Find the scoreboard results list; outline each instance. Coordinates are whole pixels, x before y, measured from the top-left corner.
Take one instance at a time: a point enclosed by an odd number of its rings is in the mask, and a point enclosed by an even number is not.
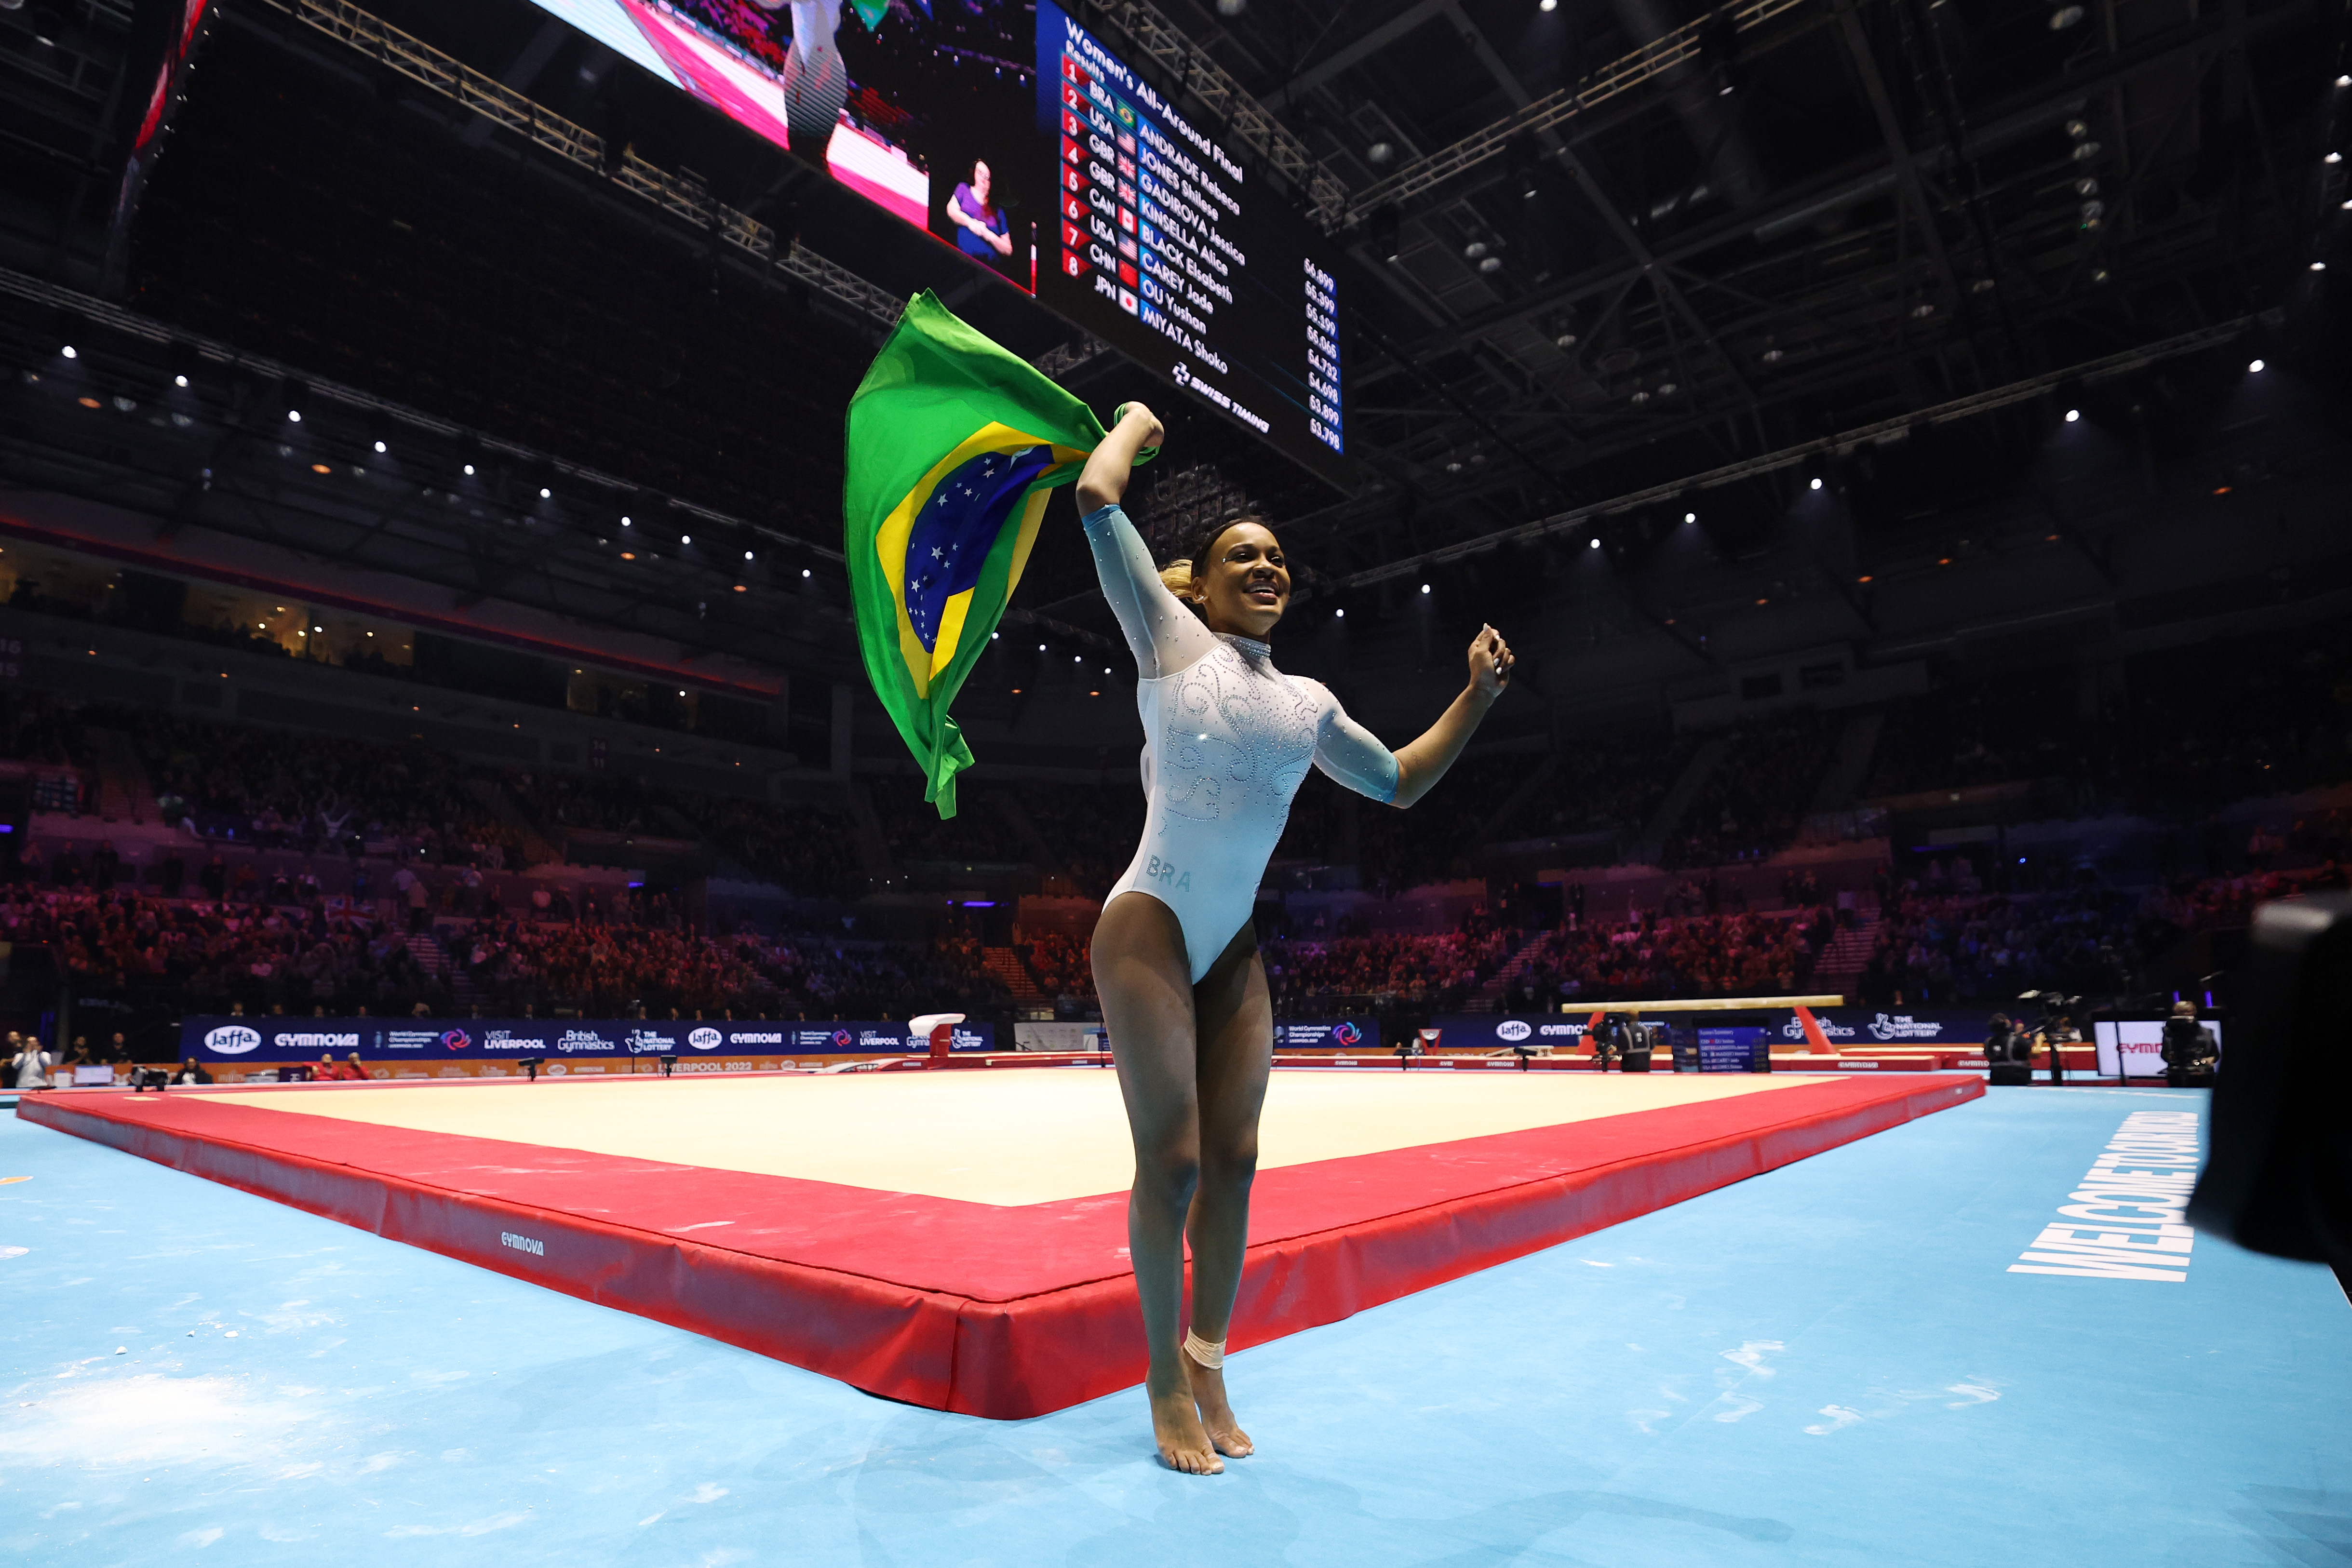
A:
[[[1037,14],[1039,115],[1058,151],[1057,214],[1049,240],[1042,226],[1038,294],[1047,303],[1321,472],[1344,479],[1345,424],[1340,391],[1339,292],[1332,248],[1280,194],[1264,186],[1223,144],[1201,131],[1051,0],[1039,0]]]

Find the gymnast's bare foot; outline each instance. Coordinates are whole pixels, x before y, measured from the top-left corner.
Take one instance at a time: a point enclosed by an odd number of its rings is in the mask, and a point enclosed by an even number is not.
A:
[[[1201,1425],[1217,1452],[1235,1458],[1253,1455],[1255,1444],[1240,1427],[1228,1401],[1222,1368],[1211,1369],[1195,1361],[1189,1353],[1183,1353],[1183,1364],[1190,1379]]]
[[[1170,1469],[1184,1473],[1208,1475],[1221,1473],[1223,1468],[1196,1411],[1193,1388],[1182,1379],[1186,1367],[1179,1367],[1174,1384],[1163,1390],[1147,1378],[1147,1393],[1150,1402],[1155,1440],[1160,1458]]]

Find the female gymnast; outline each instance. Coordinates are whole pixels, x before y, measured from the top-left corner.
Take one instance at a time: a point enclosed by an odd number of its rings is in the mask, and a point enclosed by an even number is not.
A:
[[[1430,729],[1394,755],[1348,716],[1320,683],[1278,673],[1264,639],[1286,610],[1291,585],[1280,543],[1263,520],[1244,516],[1211,528],[1192,557],[1158,572],[1144,542],[1118,505],[1139,451],[1162,440],[1160,422],[1137,402],[1087,460],[1076,491],[1103,589],[1138,662],[1147,813],[1142,845],[1108,894],[1090,953],[1137,1155],[1128,1228],[1150,1357],[1146,1385],[1159,1456],[1174,1470],[1210,1475],[1254,1449],[1227,1400],[1222,1361],[1242,1269],[1259,1118],[1272,1059],[1272,1003],[1250,921],[1256,887],[1310,765],[1357,792],[1403,809],[1423,797],[1450,767],[1510,678],[1513,658],[1498,632],[1484,626],[1469,648],[1469,683]],[[1193,1262],[1192,1323],[1181,1324],[1187,1236]]]

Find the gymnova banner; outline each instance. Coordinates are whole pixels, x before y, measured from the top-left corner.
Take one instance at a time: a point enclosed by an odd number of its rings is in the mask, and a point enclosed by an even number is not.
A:
[[[374,1065],[414,1061],[578,1055],[702,1055],[927,1052],[929,1037],[912,1036],[904,1021],[428,1019],[207,1017],[187,1019],[182,1023],[181,1055],[209,1061],[314,1061],[323,1054],[341,1059],[354,1052]],[[954,1028],[953,1050],[979,1052],[994,1049],[994,1027],[977,1021]]]
[[[1840,1048],[1950,1047],[1975,1048],[1983,1041],[1990,1008],[1937,1010],[1835,1008],[1816,1009],[1813,1014],[1830,1045]],[[1570,1012],[1546,1015],[1438,1015],[1430,1025],[1441,1031],[1441,1049],[1580,1049],[1592,1009],[1616,1009],[1621,1004],[1596,1004]],[[1790,1009],[1735,1011],[1653,1011],[1641,1014],[1645,1022],[1670,1022],[1688,1028],[1763,1027],[1779,1050],[1802,1045],[1806,1038],[1802,1024]]]

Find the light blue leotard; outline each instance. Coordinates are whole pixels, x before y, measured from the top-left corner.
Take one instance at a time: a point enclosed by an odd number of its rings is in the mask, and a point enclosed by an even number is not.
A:
[[[1105,899],[1142,892],[1169,906],[1180,923],[1196,985],[1249,918],[1265,866],[1285,826],[1290,804],[1310,765],[1353,790],[1385,803],[1394,799],[1400,765],[1381,742],[1350,718],[1322,684],[1276,671],[1267,643],[1213,632],[1161,582],[1145,542],[1116,505],[1084,518],[1102,588],[1138,662],[1138,704],[1146,736],[1140,771],[1149,806],[1142,841],[1132,862]]]

